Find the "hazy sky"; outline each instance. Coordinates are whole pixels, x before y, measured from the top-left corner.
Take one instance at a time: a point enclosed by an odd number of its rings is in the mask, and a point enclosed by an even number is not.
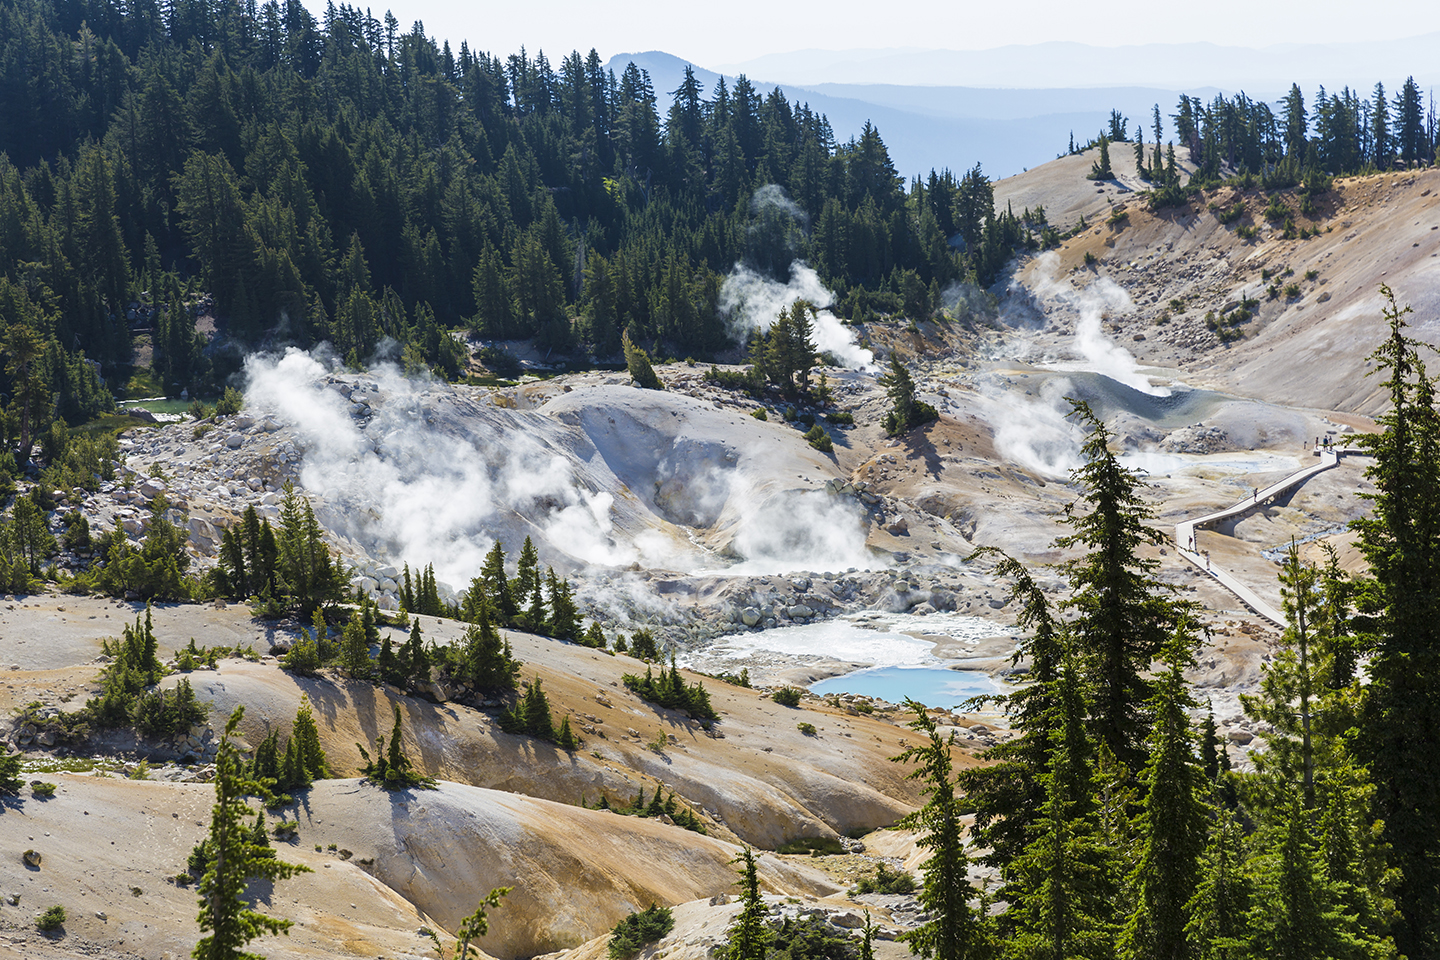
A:
[[[877,3],[872,0],[835,0],[824,4],[791,0],[734,0],[713,4],[630,0],[615,5],[586,0],[542,0],[533,3],[479,4],[466,0],[393,0],[388,6],[405,27],[419,19],[437,40],[469,40],[472,47],[504,56],[524,46],[531,52],[543,49],[553,63],[570,50],[596,48],[604,59],[623,52],[663,50],[705,66],[740,62],[762,55],[808,48],[839,49],[886,47],[965,50],[1062,40],[1109,46],[1143,43],[1207,41],[1242,46],[1391,39],[1440,31],[1440,7],[1432,0],[1311,0],[1303,5],[1266,0],[1210,0],[1201,14],[1195,5],[1115,0],[1098,5],[1062,0],[978,3],[952,0],[913,0],[907,3]],[[379,17],[388,4],[350,0]],[[323,10],[323,0],[306,0],[312,10]]]

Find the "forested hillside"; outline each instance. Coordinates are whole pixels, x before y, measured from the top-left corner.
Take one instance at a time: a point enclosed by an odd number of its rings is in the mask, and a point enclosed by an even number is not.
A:
[[[555,68],[543,54],[498,56],[428,38],[419,23],[404,31],[395,17],[332,4],[320,23],[298,2],[247,4],[2,0],[0,21],[0,311],[6,330],[33,329],[42,379],[72,423],[110,402],[78,357],[99,361],[108,383],[125,378],[135,336],[152,336],[155,382],[165,390],[213,393],[235,359],[202,350],[193,322],[202,305],[237,344],[331,341],[342,355],[364,361],[389,336],[453,377],[462,358],[447,330],[469,325],[488,338],[536,338],[541,347],[616,355],[623,330],[636,342],[678,355],[713,352],[727,341],[716,300],[725,274],[741,259],[783,280],[793,259],[804,257],[842,298],[845,313],[929,311],[946,284],[969,277],[990,281],[1020,235],[1013,218],[994,219],[989,184],[977,168],[960,178],[945,171],[905,188],[873,126],[852,142],[836,143],[826,118],[776,92],[762,99],[746,80],[706,92],[688,76],[663,119],[648,76],[633,65],[617,77],[594,53],[566,55]]]

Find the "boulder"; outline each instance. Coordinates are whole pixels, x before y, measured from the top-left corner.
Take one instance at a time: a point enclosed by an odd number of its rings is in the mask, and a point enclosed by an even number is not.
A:
[[[753,627],[757,625],[762,618],[761,612],[757,607],[750,606],[741,609],[741,621],[748,627]]]
[[[787,615],[792,619],[807,619],[811,618],[815,615],[815,611],[811,606],[801,603],[788,607],[786,611]]]
[[[238,449],[243,445],[244,441],[243,435],[239,433],[232,433],[226,438],[225,445],[230,449]]]

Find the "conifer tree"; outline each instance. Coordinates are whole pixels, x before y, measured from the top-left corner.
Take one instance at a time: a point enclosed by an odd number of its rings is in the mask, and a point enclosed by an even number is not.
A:
[[[950,752],[956,740],[953,731],[948,740],[941,737],[923,704],[907,699],[905,707],[916,715],[908,725],[928,738],[922,745],[910,747],[893,759],[897,762],[919,764],[906,778],[920,781],[926,801],[921,808],[897,821],[897,827],[924,832],[916,844],[930,851],[930,856],[922,863],[923,887],[918,899],[932,918],[900,937],[917,956],[939,960],[970,960],[988,955],[990,945],[983,918],[970,907],[969,900],[976,894],[968,878],[968,862],[962,834],[961,809],[955,794]]]
[[[402,686],[412,687],[430,682],[431,677],[429,657],[423,645],[420,624],[418,617],[412,621],[409,635],[406,642],[401,648],[397,657],[397,670],[402,679]]]
[[[1357,440],[1374,458],[1366,474],[1375,486],[1372,514],[1352,522],[1371,573],[1360,585],[1360,607],[1366,611],[1372,649],[1357,746],[1358,759],[1368,766],[1375,788],[1374,807],[1401,878],[1395,897],[1403,920],[1395,928],[1396,947],[1407,957],[1440,955],[1440,768],[1434,763],[1435,732],[1440,729],[1440,650],[1440,412],[1436,411],[1434,384],[1419,356],[1420,343],[1406,336],[1409,307],[1399,308],[1389,287],[1380,287],[1390,336],[1370,357],[1390,401],[1390,409],[1377,419],[1382,431]]]
[[[1057,679],[1050,736],[1052,746],[1048,770],[1039,778],[1045,796],[1030,828],[1030,842],[1022,854],[1006,866],[1007,886],[1000,894],[1013,904],[1000,919],[1004,928],[1015,932],[1004,939],[1012,956],[1048,960],[1113,957],[1117,928],[1117,892],[1119,876],[1119,852],[1111,848],[1100,827],[1088,738],[1085,731],[1085,707],[1076,665],[1067,659]]]
[[[1092,168],[1087,179],[1098,181],[1103,180],[1113,180],[1114,176],[1109,155],[1109,138],[1106,134],[1102,133],[1099,139],[1099,158],[1092,164]]]
[[[217,752],[215,779],[216,800],[207,842],[211,860],[199,884],[200,908],[198,919],[200,930],[210,932],[198,942],[191,955],[197,960],[254,960],[255,955],[244,952],[244,947],[258,935],[287,933],[293,922],[248,908],[243,895],[251,877],[276,882],[310,870],[306,867],[288,863],[255,846],[253,835],[242,822],[248,815],[245,796],[270,797],[266,784],[245,777],[243,760],[232,742],[244,711],[238,706],[228,721]]]
[[[959,771],[957,781],[976,811],[972,835],[983,852],[981,860],[999,871],[1015,860],[1031,839],[1031,826],[1040,814],[1045,795],[1042,779],[1050,768],[1054,728],[1058,715],[1058,687],[1066,640],[1062,624],[1054,618],[1046,596],[1028,570],[1016,560],[1002,554],[994,573],[1011,579],[1010,602],[1020,601],[1017,625],[1031,634],[1018,642],[1012,658],[1014,665],[1028,659],[1031,683],[997,700],[1016,735],[986,751],[987,763]],[[1003,887],[999,896],[1009,899]]]
[[[766,960],[768,943],[774,938],[766,923],[767,911],[761,898],[755,856],[748,846],[730,862],[739,864],[742,909],[729,931],[724,960]]]
[[[1182,673],[1193,664],[1193,638],[1189,635],[1190,623],[1180,623],[1165,651],[1166,668],[1158,680],[1152,702],[1155,722],[1148,741],[1149,758],[1141,778],[1146,793],[1137,826],[1139,847],[1136,864],[1127,880],[1135,906],[1120,939],[1120,956],[1137,960],[1183,960],[1189,956],[1186,928],[1199,877],[1199,861],[1205,845],[1208,807],[1203,798],[1207,793],[1202,771],[1195,759],[1195,745],[1187,711],[1194,705]]]
[[[1261,723],[1266,749],[1255,755],[1258,768],[1284,787],[1298,785],[1306,810],[1314,809],[1316,802],[1315,782],[1317,715],[1323,688],[1323,666],[1317,653],[1325,640],[1316,633],[1325,626],[1320,611],[1323,600],[1320,572],[1314,567],[1301,562],[1296,544],[1292,541],[1280,574],[1282,602],[1288,624],[1273,659],[1264,667],[1260,695],[1240,695],[1247,713]]]
[[[1233,814],[1222,807],[1211,830],[1201,866],[1200,879],[1194,896],[1186,908],[1189,915],[1186,932],[1195,960],[1246,960],[1250,955],[1248,918],[1251,907],[1251,880],[1242,867],[1241,856],[1242,834]]]
[[[1364,952],[1362,945],[1351,937],[1333,899],[1331,890],[1319,872],[1314,841],[1305,825],[1309,819],[1297,790],[1286,813],[1274,829],[1270,848],[1258,854],[1252,866],[1257,889],[1248,921],[1252,930],[1251,955],[1287,960],[1306,958],[1352,956],[1380,956]]]
[[[579,635],[579,626],[578,613],[569,582],[557,576],[552,568],[547,568],[546,582],[550,612],[549,621],[549,635],[557,639],[575,642]]]
[[[370,679],[374,671],[374,666],[370,656],[368,640],[364,623],[360,613],[354,613],[344,627],[339,654],[339,666],[345,675],[353,679]]]
[[[1085,403],[1071,400],[1076,415],[1090,431],[1082,448],[1086,463],[1072,471],[1071,482],[1080,488],[1090,511],[1081,514],[1078,503],[1067,504],[1065,521],[1075,531],[1054,541],[1059,549],[1084,548],[1087,553],[1060,565],[1074,592],[1061,606],[1078,613],[1073,629],[1087,677],[1098,739],[1131,770],[1138,770],[1144,759],[1142,745],[1148,732],[1151,686],[1144,674],[1160,651],[1177,616],[1176,604],[1160,594],[1164,587],[1154,576],[1159,562],[1138,556],[1141,545],[1163,543],[1161,532],[1145,524],[1154,514],[1139,496],[1140,476],[1124,466],[1109,448],[1109,432]]]
[[[302,695],[301,702],[291,729],[291,742],[295,744],[299,767],[309,780],[325,779],[333,776],[319,739],[319,735],[307,695]]]
[[[476,582],[482,585],[484,594],[503,623],[509,623],[517,612],[511,584],[506,575],[504,549],[497,539],[486,555],[481,573]],[[476,584],[472,583],[472,594]]]
[[[663,390],[664,386],[655,372],[647,352],[632,342],[628,330],[622,333],[622,346],[628,370],[634,383],[638,386],[646,389]]]

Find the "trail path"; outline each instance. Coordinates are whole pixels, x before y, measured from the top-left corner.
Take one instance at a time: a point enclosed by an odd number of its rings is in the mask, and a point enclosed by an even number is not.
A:
[[[1319,459],[1317,464],[1304,468],[1263,489],[1229,507],[1176,525],[1176,543],[1179,553],[1218,581],[1262,617],[1284,630],[1286,624],[1284,615],[1259,597],[1254,591],[1234,576],[1213,563],[1208,556],[1193,549],[1196,530],[1213,526],[1228,519],[1241,517],[1268,504],[1274,498],[1302,484],[1313,476],[1338,465],[1342,453],[1354,453],[1347,449],[1333,448],[1314,452]]]

